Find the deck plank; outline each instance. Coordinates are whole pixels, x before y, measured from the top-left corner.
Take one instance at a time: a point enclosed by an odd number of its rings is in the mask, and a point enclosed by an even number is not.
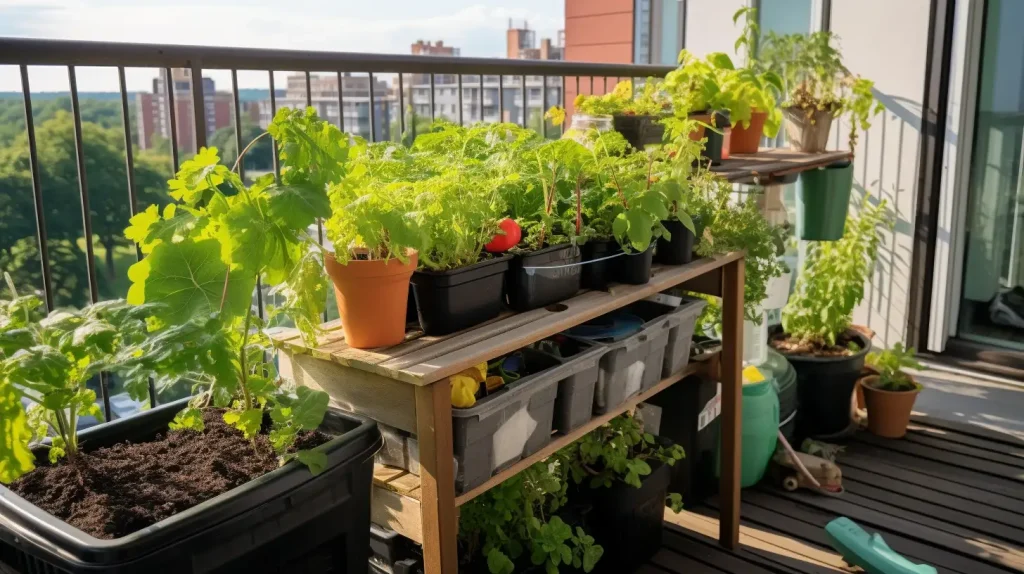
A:
[[[905,453],[916,457],[935,461],[947,465],[1011,480],[1020,483],[1016,488],[1024,494],[1024,469],[960,453],[953,452],[947,449],[906,441],[892,441],[875,436],[868,433],[859,433],[853,440],[876,447],[881,447],[893,452]]]

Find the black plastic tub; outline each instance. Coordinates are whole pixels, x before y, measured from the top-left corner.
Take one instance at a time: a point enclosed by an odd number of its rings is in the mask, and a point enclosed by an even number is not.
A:
[[[653,258],[656,243],[652,242],[646,250],[642,252],[627,252],[622,256],[615,259],[617,260],[615,280],[620,283],[638,285],[646,284],[650,281]]]
[[[504,276],[512,259],[512,255],[504,255],[454,270],[441,271],[418,270],[412,274],[411,282],[415,297],[420,326],[426,335],[444,335],[470,327],[497,317],[502,309]]]
[[[663,143],[665,127],[661,122],[664,116],[640,115],[613,115],[613,129],[621,134],[636,150],[642,150],[648,145],[657,145]]]
[[[678,220],[662,220],[662,225],[670,232],[670,238],[658,237],[655,255],[655,261],[662,264],[673,265],[679,265],[691,263],[696,240],[695,235]]]
[[[581,283],[583,288],[599,290],[605,289],[612,278],[617,260],[621,257],[590,263],[588,262],[609,257],[621,250],[617,242],[611,238],[607,240],[591,240],[582,246],[582,259],[583,263]]]
[[[506,283],[509,305],[515,311],[522,312],[545,306],[572,297],[581,287],[581,250],[572,244],[559,244],[517,256],[511,261]]]
[[[841,357],[820,357],[783,354],[796,371],[797,401],[799,408],[796,419],[797,437],[825,437],[845,431],[851,424],[850,412],[851,398],[867,354],[871,348],[871,340],[850,329],[846,334],[854,339],[862,349],[853,355]],[[782,337],[782,333],[776,333],[773,338]]]
[[[36,507],[0,485],[0,572],[6,566],[18,572],[75,573],[82,572],[168,574],[249,572],[272,573],[325,573],[366,572],[368,563],[370,497],[374,455],[383,442],[374,421],[331,408],[319,429],[336,437],[317,449],[327,453],[328,461],[324,472],[314,477],[306,467],[294,462],[148,527],[118,539],[102,540],[91,536]],[[83,444],[92,449],[127,441],[145,441],[166,430],[169,422],[187,403],[186,398],[135,416],[94,427],[79,434]],[[46,459],[45,449],[38,449],[37,458]]]
[[[653,459],[647,459],[653,471],[641,479],[641,488],[617,482],[608,488],[591,490],[593,509],[588,519],[595,541],[603,547],[604,553],[598,564],[597,570],[603,573],[620,573],[631,572],[654,556],[661,549],[664,512],[671,475],[671,467]]]

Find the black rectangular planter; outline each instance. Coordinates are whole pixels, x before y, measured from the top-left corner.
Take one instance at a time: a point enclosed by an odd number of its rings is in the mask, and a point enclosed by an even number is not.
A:
[[[616,269],[615,280],[620,283],[636,285],[640,285],[648,283],[650,279],[653,257],[656,243],[652,242],[648,248],[643,252],[639,253],[635,251],[626,253],[614,260],[618,262]]]
[[[588,263],[594,260],[606,258],[621,251],[617,242],[613,239],[605,240],[591,240],[582,246],[582,287],[586,289],[602,290],[606,288],[614,273],[616,262],[618,258],[601,260],[595,263]]]
[[[621,134],[636,150],[643,150],[646,145],[657,145],[663,143],[665,127],[661,122],[664,116],[640,115],[613,115],[613,129]]]
[[[294,462],[148,527],[118,539],[102,540],[91,536],[36,507],[0,485],[0,571],[7,565],[17,572],[76,573],[82,572],[168,574],[248,572],[275,573],[336,572],[366,572],[369,549],[369,507],[374,455],[383,441],[374,421],[331,408],[319,429],[336,437],[318,448],[328,454],[327,469],[315,478],[305,466]],[[186,398],[135,416],[94,427],[80,433],[80,439],[92,449],[127,441],[145,441],[166,430],[169,422],[187,403]],[[38,449],[36,456],[46,459],[45,449]]]
[[[504,276],[512,259],[512,255],[504,255],[454,270],[441,271],[418,270],[412,275],[411,281],[417,307],[420,326],[426,335],[443,335],[461,330],[497,317],[502,309]]]
[[[506,284],[510,308],[518,312],[522,312],[545,306],[572,297],[581,287],[581,252],[578,247],[570,244],[559,244],[521,255],[517,255],[511,262]]]
[[[647,459],[653,471],[641,480],[642,486],[638,488],[619,482],[608,488],[602,488],[591,491],[593,510],[589,518],[593,537],[605,550],[596,570],[602,573],[618,573],[631,572],[654,556],[661,549],[664,512],[671,475],[671,467],[653,459]]]
[[[662,225],[670,232],[670,240],[660,236],[657,241],[657,250],[654,258],[658,263],[670,265],[679,265],[686,264],[691,262],[696,239],[695,235],[678,220],[662,220]]]

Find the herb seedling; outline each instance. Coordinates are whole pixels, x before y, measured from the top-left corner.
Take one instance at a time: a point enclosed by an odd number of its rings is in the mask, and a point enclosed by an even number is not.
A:
[[[918,390],[922,387],[907,373],[902,369],[910,369],[921,370],[925,367],[916,361],[914,348],[905,348],[902,343],[898,342],[890,349],[869,353],[866,359],[867,364],[874,368],[879,374],[878,380],[873,386],[881,390],[897,392],[905,392]]]

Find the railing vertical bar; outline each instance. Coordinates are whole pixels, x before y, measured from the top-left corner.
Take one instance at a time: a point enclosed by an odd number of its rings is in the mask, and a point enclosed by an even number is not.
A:
[[[484,109],[484,90],[485,92],[484,74],[482,70],[479,79],[479,104],[480,102],[479,118],[480,122],[485,122]]]
[[[527,124],[528,106],[527,75],[524,73],[521,77],[522,104],[522,126],[525,128]]]
[[[271,120],[275,116],[277,109],[274,70],[268,71],[269,77],[269,91],[271,110]],[[274,167],[275,178],[279,183],[280,179],[280,165],[276,141],[272,144],[272,155]]]
[[[435,76],[432,72],[429,77],[429,97],[430,113],[430,117],[432,121],[435,119]]]
[[[562,76],[560,84],[561,94],[561,102],[563,110],[567,108],[567,102],[568,102],[566,90],[566,85],[565,76]],[[561,128],[563,134],[568,128],[567,122],[563,121]],[[577,93],[578,91],[578,85],[577,87]]]
[[[237,70],[231,69],[231,75],[234,111],[235,115],[235,124],[236,156],[241,153],[244,148],[242,137],[242,112],[240,106],[237,77]],[[238,161],[238,174],[240,179],[244,182],[245,178],[244,161]]]
[[[87,256],[86,266],[91,302],[96,303],[99,299],[97,280],[96,275],[91,216],[82,132],[80,106],[75,66],[68,66],[69,89],[72,111],[77,172],[83,220],[83,229]],[[107,373],[100,372],[100,390],[105,420],[111,420],[111,410],[109,392],[109,377]]]
[[[170,143],[172,164],[173,172],[176,174],[179,168],[178,139],[176,121],[176,112],[175,89],[170,66],[164,68],[165,78],[165,98],[168,109],[168,116],[170,132]]]
[[[498,121],[499,123],[504,121],[504,76],[499,74],[498,79],[498,104],[499,108]]]
[[[548,127],[546,118],[543,117],[548,108],[548,76],[542,76],[542,104],[541,115],[542,113],[541,122],[544,139],[548,138]]]
[[[464,124],[464,113],[463,108],[464,104],[463,85],[463,79],[461,74],[457,74],[457,78],[458,100],[458,118],[460,126]]]
[[[34,208],[37,228],[37,239],[40,258],[44,300],[48,311],[52,311],[54,307],[51,272],[49,264],[48,245],[39,168],[29,81],[27,66],[23,64],[20,67],[24,109],[29,150],[29,164],[32,182]]]
[[[608,78],[607,76],[603,78],[603,91],[604,93],[608,93]]]
[[[205,98],[203,88],[202,67],[197,63],[193,63],[191,70],[192,80],[193,120],[194,118],[196,150],[206,147],[207,143]]]
[[[311,75],[309,71],[304,72],[305,83],[306,103],[307,108],[312,106],[311,81]]]
[[[343,81],[342,73],[339,71],[337,74],[338,89],[339,123],[339,129],[344,132],[345,131],[344,110]]]
[[[374,77],[373,72],[368,73],[369,88],[368,92],[369,100],[368,104],[369,108],[369,118],[370,136],[369,140],[372,142],[376,142],[376,119],[375,100]]]
[[[589,80],[590,86],[590,95],[594,95],[594,77],[590,76]]]
[[[575,79],[576,96],[580,95],[580,76],[576,76]]]
[[[399,102],[400,128],[399,141],[403,141],[406,128],[405,109],[405,103],[404,84],[403,75],[400,71],[398,74],[398,80]],[[413,121],[415,121],[414,117]]]

